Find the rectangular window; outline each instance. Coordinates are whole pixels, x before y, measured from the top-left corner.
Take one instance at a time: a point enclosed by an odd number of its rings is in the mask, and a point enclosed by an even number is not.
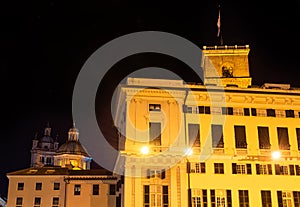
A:
[[[212,124],[211,126],[212,142],[212,147],[215,148],[224,148],[223,135],[223,126],[221,125],[216,125]]]
[[[275,109],[267,109],[267,116],[270,117],[275,117]]]
[[[232,163],[232,174],[252,174],[251,164],[240,164]]]
[[[21,197],[17,197],[16,199],[16,203],[17,207],[22,206],[23,202],[23,198]]]
[[[249,108],[244,108],[244,116],[250,116],[250,112]]]
[[[211,196],[211,202],[212,206],[219,207],[230,207],[232,206],[231,195],[231,190],[215,189],[217,190],[210,190]]]
[[[205,163],[203,162],[199,163],[193,162],[188,162],[187,165],[187,170],[188,168],[187,172],[190,173],[205,173],[206,171]]]
[[[288,133],[288,128],[284,127],[277,127],[277,133],[278,137],[279,149],[282,150],[289,150],[290,148]]]
[[[259,144],[259,148],[262,149],[270,149],[270,144],[269,131],[268,127],[258,127],[258,132]]]
[[[293,118],[295,117],[294,113],[294,110],[285,110],[286,117],[290,117]]]
[[[247,148],[246,137],[245,126],[234,126],[235,138],[235,142],[236,148],[245,148],[245,149]]]
[[[298,148],[299,151],[300,149],[300,128],[296,128],[296,133]]]
[[[295,207],[299,207],[300,205],[300,191],[293,191],[293,193],[294,203]]]
[[[52,207],[58,207],[59,205],[59,197],[53,197],[52,203]]]
[[[56,182],[54,184],[54,190],[60,190],[60,183]]]
[[[200,114],[210,114],[211,112],[210,111],[210,107],[208,106],[198,106],[199,115]]]
[[[109,187],[110,191],[109,190],[110,194],[111,195],[116,195],[116,185],[114,184],[110,184],[110,189]]]
[[[18,183],[17,188],[17,190],[24,190],[24,183],[22,182],[20,183]]]
[[[99,184],[93,184],[93,193],[92,191],[93,195],[99,195]]]
[[[225,115],[233,115],[233,107],[222,107],[222,114]]]
[[[275,174],[278,175],[289,175],[289,166],[287,165],[283,165],[275,164]]]
[[[34,207],[40,207],[41,203],[41,198],[39,197],[35,197],[34,200]]]
[[[149,185],[144,185],[144,207],[150,207],[150,190]]]
[[[149,104],[149,111],[161,111],[161,105],[159,104]]]
[[[162,186],[163,188],[162,200],[163,206],[161,207],[168,207],[169,200],[167,199],[169,198],[168,193],[168,186]]]
[[[232,199],[231,190],[226,190],[227,203],[227,207],[232,207]]]
[[[161,146],[161,123],[154,122],[150,122],[149,125],[149,132],[150,144],[153,145],[157,146]]]
[[[262,207],[270,207],[272,206],[271,195],[271,191],[268,191],[262,190],[261,193]]]
[[[36,182],[36,188],[34,189],[38,190],[42,190],[42,183],[38,182],[37,184]]]
[[[200,147],[200,133],[199,124],[188,124],[188,132],[189,146]]]
[[[293,206],[292,197],[292,192],[288,191],[277,191],[278,205],[278,207],[291,207]]]
[[[215,174],[224,174],[224,164],[222,163],[214,163],[214,170]]]
[[[267,110],[265,109],[256,109],[256,115],[262,117],[266,117],[267,115]]]
[[[79,184],[75,184],[74,187],[74,195],[80,195],[81,191],[81,185]]]
[[[251,108],[251,115],[253,116],[257,116],[256,109],[257,108]]]
[[[248,190],[240,190],[238,191],[239,193],[239,206],[242,207],[249,207],[249,201]]]
[[[272,175],[272,165],[270,164],[256,164],[256,174],[259,175]]]

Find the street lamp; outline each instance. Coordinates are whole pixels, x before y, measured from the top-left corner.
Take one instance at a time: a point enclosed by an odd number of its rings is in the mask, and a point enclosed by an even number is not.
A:
[[[187,163],[187,167],[188,183],[188,207],[192,207],[192,197],[191,193],[190,180],[190,162],[188,158],[190,156],[193,154],[192,148],[190,148],[186,150],[186,152],[187,158],[186,156]]]
[[[147,155],[149,152],[149,147],[147,146],[143,146],[140,150],[143,155]]]
[[[277,160],[281,158],[281,152],[279,151],[276,151],[272,152],[272,158],[275,160]]]

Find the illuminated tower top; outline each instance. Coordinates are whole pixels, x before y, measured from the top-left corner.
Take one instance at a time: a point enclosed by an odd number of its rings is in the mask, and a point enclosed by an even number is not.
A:
[[[204,85],[211,85],[222,86],[226,87],[229,86],[233,86],[241,88],[248,88],[251,84],[251,79],[249,71],[248,55],[250,50],[248,45],[242,46],[226,46],[204,46],[202,52],[202,60],[201,67],[203,68],[204,76]]]

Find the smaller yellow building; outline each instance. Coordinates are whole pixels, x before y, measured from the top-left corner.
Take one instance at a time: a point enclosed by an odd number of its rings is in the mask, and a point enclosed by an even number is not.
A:
[[[7,207],[28,207],[32,206],[37,207],[90,207],[99,206],[108,207],[121,205],[121,196],[119,192],[122,187],[122,181],[119,176],[115,176],[109,171],[102,169],[90,169],[91,158],[84,147],[79,142],[79,130],[73,126],[68,133],[68,140],[62,145],[54,150],[53,146],[54,142],[50,135],[51,129],[48,124],[45,130],[44,136],[39,139],[35,138],[33,142],[32,157],[32,163],[33,167],[6,174],[9,180],[8,197]],[[46,159],[50,162],[45,162]]]

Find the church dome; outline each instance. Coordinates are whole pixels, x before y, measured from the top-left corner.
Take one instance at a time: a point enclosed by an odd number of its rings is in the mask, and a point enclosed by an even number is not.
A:
[[[71,154],[87,156],[89,157],[89,155],[86,150],[81,144],[79,141],[79,131],[75,126],[75,124],[74,123],[72,129],[71,127],[68,133],[68,138],[67,142],[60,146],[57,152],[60,154]]]
[[[59,154],[73,154],[78,155],[89,156],[86,150],[81,144],[79,141],[69,140],[67,142],[60,146],[57,152]]]

